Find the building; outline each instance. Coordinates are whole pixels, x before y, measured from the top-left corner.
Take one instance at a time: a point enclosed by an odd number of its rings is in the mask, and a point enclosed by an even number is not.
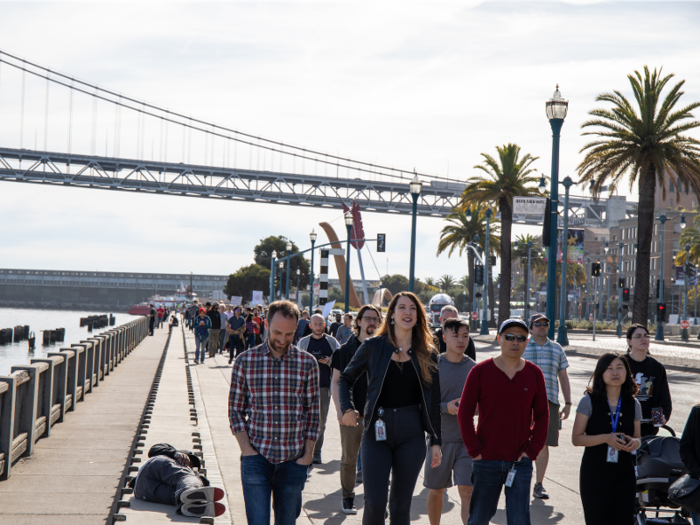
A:
[[[172,295],[179,289],[184,289],[190,285],[199,298],[204,299],[220,297],[229,276],[122,272],[99,272],[77,271],[10,269],[0,269],[0,306],[13,307],[83,309],[93,309],[119,311],[127,311],[132,305],[147,301],[149,297],[158,294],[162,296]]]

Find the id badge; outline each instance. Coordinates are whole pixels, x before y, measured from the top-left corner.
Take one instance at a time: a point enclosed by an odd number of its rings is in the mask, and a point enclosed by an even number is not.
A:
[[[512,467],[508,472],[505,483],[505,486],[509,488],[512,487],[516,473],[515,467]]]
[[[619,452],[618,450],[613,448],[612,446],[608,445],[607,462],[612,463],[618,463],[619,456]]]
[[[375,429],[375,441],[385,441],[387,438],[386,430],[386,426],[385,422],[381,418],[384,413],[383,408],[378,408],[378,414],[379,418],[376,421],[374,425]]]

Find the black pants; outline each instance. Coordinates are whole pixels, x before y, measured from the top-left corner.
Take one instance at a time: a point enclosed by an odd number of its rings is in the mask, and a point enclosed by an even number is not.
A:
[[[182,505],[180,494],[187,489],[204,487],[204,483],[192,470],[181,465],[177,461],[165,456],[157,456],[147,460],[139,470],[136,480],[134,496],[147,501],[169,505],[175,505],[179,511]]]
[[[151,318],[149,322],[149,335],[152,336],[154,335],[154,331],[155,319],[153,318]]]
[[[384,516],[387,503],[389,498],[390,521],[392,525],[409,524],[412,495],[426,455],[426,444],[419,405],[396,409],[384,409],[383,420],[386,424],[387,440],[376,442],[375,437],[374,421],[363,435],[361,449],[363,471],[365,502],[363,525],[385,524]],[[388,499],[388,482],[391,472],[391,492]]]

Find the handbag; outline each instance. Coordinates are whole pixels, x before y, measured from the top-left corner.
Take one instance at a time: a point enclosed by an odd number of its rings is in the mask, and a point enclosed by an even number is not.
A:
[[[693,513],[700,513],[700,480],[692,478],[687,474],[681,477],[669,487],[668,497],[671,502]]]

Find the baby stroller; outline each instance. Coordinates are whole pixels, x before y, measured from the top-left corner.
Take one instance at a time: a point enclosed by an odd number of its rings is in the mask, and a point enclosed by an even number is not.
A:
[[[663,428],[669,431],[672,436],[649,436],[642,438],[642,446],[637,450],[636,483],[637,487],[636,518],[637,525],[653,525],[657,524],[670,525],[690,525],[689,512],[673,504],[668,498],[669,487],[679,478],[688,472],[680,457],[680,441],[671,428],[664,425]]]

